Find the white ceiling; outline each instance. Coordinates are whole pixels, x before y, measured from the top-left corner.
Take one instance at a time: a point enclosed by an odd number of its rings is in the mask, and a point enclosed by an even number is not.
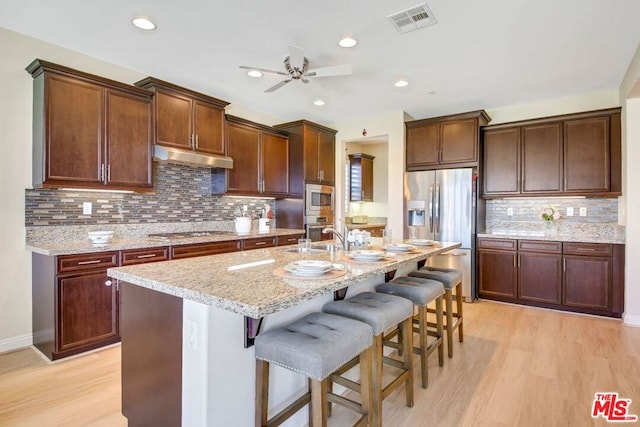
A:
[[[197,90],[241,106],[288,121],[304,118],[326,124],[400,110],[419,118],[617,89],[640,41],[640,0],[428,0],[428,4],[438,22],[432,26],[402,35],[385,19],[388,15],[419,4],[421,0],[188,0],[178,1],[156,0],[0,0],[0,26],[56,44],[88,55]],[[292,82],[272,94],[262,92],[282,77],[271,74],[259,79],[250,78],[238,65],[248,65],[279,70],[291,44],[303,47],[312,68],[348,63],[353,64],[352,76],[322,78],[322,84]],[[131,18],[141,15],[151,17],[159,26],[154,32],[144,32],[130,25]],[[354,49],[338,48],[337,39],[350,34],[360,41]],[[409,87],[398,89],[391,84],[400,77],[410,81]],[[317,108],[311,102],[322,97],[328,104]]]

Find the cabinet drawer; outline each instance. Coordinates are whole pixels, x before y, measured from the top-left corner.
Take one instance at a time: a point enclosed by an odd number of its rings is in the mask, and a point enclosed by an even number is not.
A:
[[[117,250],[112,252],[107,252],[61,256],[57,256],[57,274],[91,270],[105,268],[118,267],[118,254]]]
[[[612,256],[612,245],[608,244],[590,243],[566,243],[565,241],[563,248],[564,254],[569,255],[603,256]]]
[[[560,254],[562,251],[562,243],[553,241],[535,241],[520,240],[518,243],[518,251],[533,252],[555,253]]]
[[[304,234],[301,234],[297,235],[278,236],[276,241],[278,246],[297,244],[298,239],[304,238]]]
[[[189,245],[175,246],[171,248],[171,259],[177,259],[210,255],[232,252],[240,250],[241,240],[235,241],[227,241],[210,243]]]
[[[511,250],[515,251],[517,247],[517,240],[507,239],[480,238],[478,241],[478,247],[482,249],[492,249]]]
[[[121,266],[133,265],[137,264],[168,260],[169,258],[169,247],[165,246],[166,247],[149,248],[139,249],[123,250],[121,253]]]
[[[259,248],[272,247],[276,245],[276,237],[270,237],[268,238],[261,238],[247,239],[243,241],[243,249],[246,250],[256,249]]]

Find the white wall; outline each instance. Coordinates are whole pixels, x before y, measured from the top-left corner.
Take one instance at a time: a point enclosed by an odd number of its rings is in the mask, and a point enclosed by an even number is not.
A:
[[[405,142],[404,112],[396,111],[379,116],[333,124],[329,126],[337,130],[336,141],[336,190],[337,194],[336,213],[336,227],[344,227],[344,170],[347,159],[345,148],[346,142],[362,138],[362,132],[365,128],[369,137],[388,135],[388,168],[390,172],[387,177],[388,211],[386,215],[381,212],[376,212],[376,215],[387,216],[387,226],[398,233],[403,229],[403,194],[404,190],[403,175],[405,164],[404,152]]]

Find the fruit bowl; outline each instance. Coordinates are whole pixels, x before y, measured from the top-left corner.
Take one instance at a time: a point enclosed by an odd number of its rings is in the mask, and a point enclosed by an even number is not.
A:
[[[93,231],[88,233],[88,237],[94,245],[105,245],[111,240],[113,235],[113,231]]]

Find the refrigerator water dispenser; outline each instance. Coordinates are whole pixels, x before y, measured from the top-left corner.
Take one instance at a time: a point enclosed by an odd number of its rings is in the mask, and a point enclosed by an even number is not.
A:
[[[411,227],[423,227],[426,225],[425,218],[426,202],[421,200],[409,200],[407,203],[407,212],[408,216],[407,221],[407,225]]]

